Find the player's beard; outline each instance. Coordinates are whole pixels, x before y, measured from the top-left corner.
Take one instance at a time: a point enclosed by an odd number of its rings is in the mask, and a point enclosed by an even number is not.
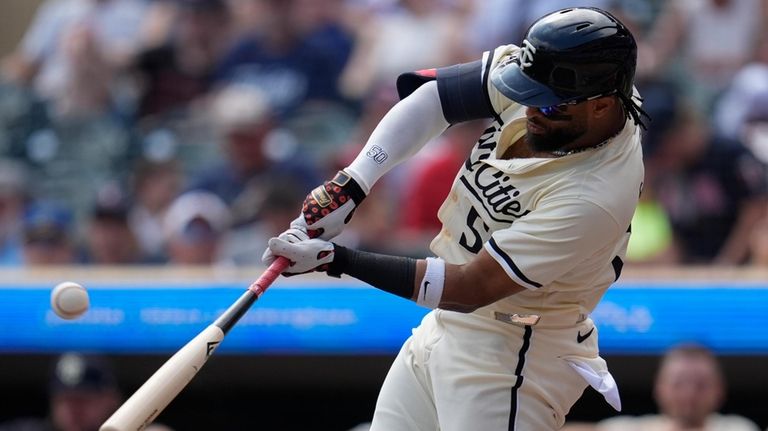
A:
[[[537,123],[537,125],[546,128],[546,132],[537,134],[528,131],[526,134],[526,139],[531,149],[537,152],[552,152],[562,150],[586,133],[586,127],[576,124],[571,123],[568,127],[552,128]]]

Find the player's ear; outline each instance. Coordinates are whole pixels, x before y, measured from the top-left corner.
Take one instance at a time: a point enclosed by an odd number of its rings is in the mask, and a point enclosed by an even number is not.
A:
[[[600,118],[605,116],[609,114],[613,110],[618,99],[615,97],[599,97],[599,98],[592,100],[592,111],[595,118]]]

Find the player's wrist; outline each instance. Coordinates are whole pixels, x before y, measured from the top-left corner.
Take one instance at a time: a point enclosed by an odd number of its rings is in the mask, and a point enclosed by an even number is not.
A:
[[[330,182],[345,189],[357,206],[364,200],[368,193],[361,185],[361,183],[349,172],[345,169],[344,169],[337,172]]]
[[[332,242],[334,247],[333,252],[333,260],[328,265],[326,271],[327,275],[339,278],[345,273],[349,265],[349,249]]]
[[[350,165],[340,171],[345,173],[351,177],[366,196],[370,193],[372,186],[373,182],[368,179],[356,169],[354,165]]]
[[[392,256],[356,250],[334,244],[333,260],[328,264],[326,271],[329,275],[338,277],[342,274],[347,274],[372,286],[384,291],[409,299],[413,298],[415,275],[416,277],[416,259],[397,256]]]
[[[440,258],[434,258],[430,257],[426,259],[426,266],[425,273],[419,287],[419,291],[416,298],[417,305],[418,304],[431,309],[439,308],[438,307],[442,298],[445,280],[445,261]]]

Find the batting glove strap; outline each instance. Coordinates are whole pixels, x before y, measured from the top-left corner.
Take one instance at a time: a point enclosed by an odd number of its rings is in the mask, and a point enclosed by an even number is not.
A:
[[[339,171],[333,179],[314,189],[306,198],[302,206],[302,214],[308,229],[321,231],[320,236],[327,239],[337,235],[350,220],[356,207],[364,200],[366,194],[357,182],[350,175],[343,171]]]
[[[349,249],[334,243],[334,258],[328,265],[326,272],[330,275],[337,277],[344,273],[369,284],[379,289],[410,300],[413,295],[417,260],[412,258],[386,255]]]

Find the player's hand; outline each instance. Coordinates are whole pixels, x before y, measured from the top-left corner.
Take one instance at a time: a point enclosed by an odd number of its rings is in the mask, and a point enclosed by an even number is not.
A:
[[[303,219],[299,217],[291,223],[291,227],[279,235],[277,238],[292,243],[296,243],[310,238],[306,232],[306,228],[301,228]],[[262,263],[266,266],[270,266],[277,257],[268,246],[262,256]]]
[[[305,199],[302,206],[301,220],[294,221],[290,226],[297,228],[305,227],[310,237],[329,240],[341,233],[345,226],[350,220],[356,208],[366,196],[365,192],[351,176],[343,171],[339,171],[333,179],[314,189]]]
[[[282,256],[291,261],[290,266],[282,273],[285,275],[293,275],[300,274],[312,271],[325,271],[334,258],[334,244],[325,240],[317,239],[306,239],[299,241],[292,242],[286,238],[276,237],[270,239],[268,243],[269,251],[275,256]]]

